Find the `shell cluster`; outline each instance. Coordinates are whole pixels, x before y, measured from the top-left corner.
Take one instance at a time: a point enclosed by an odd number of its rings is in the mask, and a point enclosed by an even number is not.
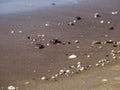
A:
[[[93,46],[97,44],[112,44],[114,48],[115,47],[120,46],[120,41],[106,40],[108,41],[93,41],[91,45],[92,46]]]
[[[60,71],[56,74],[52,76],[47,78],[48,77],[43,76],[42,78],[41,76],[41,80],[56,80],[54,81],[58,80],[58,77],[63,76],[67,76],[67,77],[71,76],[75,74],[83,71],[87,69],[85,68],[90,68],[91,66],[90,64],[89,67],[84,67],[81,62],[77,62],[77,64],[76,65],[72,65],[67,68],[69,69],[64,69],[58,70]]]

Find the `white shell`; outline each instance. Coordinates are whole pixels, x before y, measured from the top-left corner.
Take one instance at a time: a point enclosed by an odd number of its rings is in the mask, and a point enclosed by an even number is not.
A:
[[[45,77],[41,77],[41,80],[45,80],[47,78]]]
[[[12,34],[14,34],[16,32],[12,30],[11,33]]]
[[[15,87],[11,85],[9,87],[8,85],[8,90],[15,90]]]
[[[77,58],[77,56],[73,54],[71,55],[67,58],[72,59]]]

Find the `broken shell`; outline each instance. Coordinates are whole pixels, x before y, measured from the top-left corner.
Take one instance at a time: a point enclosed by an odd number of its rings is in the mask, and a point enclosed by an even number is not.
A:
[[[79,43],[79,40],[75,40],[75,43]]]
[[[115,11],[110,13],[113,15],[115,15],[119,13],[118,11]]]
[[[96,67],[100,66],[100,64],[96,63],[95,65]]]
[[[118,58],[115,56],[111,58],[116,59]]]
[[[82,67],[81,66],[80,71],[83,71],[84,69],[84,67]]]
[[[11,85],[9,87],[8,85],[8,90],[15,90],[15,87]]]
[[[99,13],[95,13],[94,16],[94,18],[96,18],[100,17],[100,14]]]
[[[77,56],[73,54],[71,55],[67,58],[72,59],[77,58]]]
[[[69,22],[68,25],[69,26],[74,26],[74,23],[73,22]]]
[[[81,63],[82,62],[77,62],[77,65],[80,65]]]
[[[105,79],[102,79],[103,82],[107,82],[109,80]]]

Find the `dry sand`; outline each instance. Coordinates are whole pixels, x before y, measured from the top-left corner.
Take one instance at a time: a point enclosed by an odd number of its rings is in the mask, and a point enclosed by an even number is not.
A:
[[[110,55],[111,50],[115,50],[119,51],[120,47],[115,47],[111,44],[100,45],[96,45],[91,49],[91,43],[96,40],[99,41],[111,40],[118,41],[120,40],[119,32],[120,26],[120,12],[116,15],[112,15],[111,12],[115,11],[119,11],[120,7],[120,0],[86,0],[81,3],[72,5],[56,6],[58,5],[52,7],[48,9],[48,8],[30,12],[22,13],[17,14],[0,16],[0,87],[4,87],[6,89],[10,85],[14,86],[19,87],[19,90],[81,90],[120,90],[120,62],[119,55],[117,55],[117,59],[113,60],[111,54]],[[80,73],[81,74],[76,74],[71,77],[60,77],[57,82],[53,80],[45,81],[40,81],[42,76],[50,77],[55,74],[59,72],[60,69],[68,68],[71,65],[75,65],[79,61],[84,65],[82,66],[92,65],[93,67]],[[35,39],[38,34],[43,34],[46,36],[37,38],[40,41],[37,43],[43,43],[46,47],[43,49],[38,49],[34,48],[35,45],[30,43],[30,40],[27,39],[27,36],[31,36]],[[104,67],[94,67],[98,60],[106,58],[114,61],[109,64],[105,65]],[[46,45],[49,41],[56,37],[60,40],[65,43],[65,45],[53,45],[47,46]],[[77,21],[74,26],[68,26],[67,23],[73,20],[76,16],[80,16],[82,19]],[[68,59],[68,56],[72,54],[79,56],[74,59]],[[94,13],[100,13],[101,17],[94,19]],[[112,30],[109,30],[109,26],[112,26],[116,29]],[[45,24],[49,21],[50,26],[46,27]],[[100,23],[101,19],[102,20],[106,21],[102,24]],[[79,43],[75,43],[74,40],[79,40]],[[11,34],[12,29],[16,33]],[[91,57],[87,59],[87,55],[91,55]],[[102,79],[109,80],[104,82],[103,83]],[[25,82],[29,82],[29,84],[25,86]],[[71,44],[66,44],[70,40]],[[101,49],[98,47],[100,46],[104,47]],[[107,24],[108,21],[111,21],[111,23]],[[58,26],[58,22],[62,23]],[[18,33],[21,29],[22,33]],[[77,45],[81,48],[76,48]],[[46,41],[42,41],[43,38]],[[48,72],[49,69],[52,72]],[[105,56],[108,55],[108,57]]]

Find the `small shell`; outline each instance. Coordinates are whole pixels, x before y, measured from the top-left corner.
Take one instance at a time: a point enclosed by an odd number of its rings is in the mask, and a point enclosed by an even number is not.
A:
[[[46,77],[41,77],[41,80],[46,80]]]
[[[109,80],[105,79],[102,79],[103,82],[107,82]]]
[[[71,55],[67,58],[72,59],[77,58],[77,56],[73,54]]]
[[[14,34],[16,32],[12,30],[11,33],[12,34]]]
[[[101,20],[100,23],[103,24],[104,22],[104,20]]]

